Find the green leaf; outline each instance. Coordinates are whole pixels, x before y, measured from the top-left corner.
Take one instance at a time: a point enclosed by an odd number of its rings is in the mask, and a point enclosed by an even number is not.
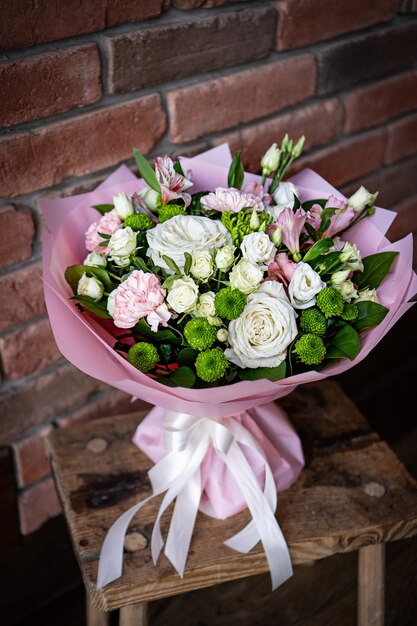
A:
[[[387,308],[377,303],[370,301],[357,302],[358,313],[358,317],[353,324],[354,328],[359,332],[365,329],[378,325],[385,317],[388,312]]]
[[[67,268],[64,275],[67,282],[71,287],[75,295],[77,292],[78,283],[83,274],[86,273],[89,277],[93,276],[101,281],[107,291],[113,291],[114,285],[108,273],[104,268],[100,268],[79,264],[75,264]]]
[[[194,385],[196,378],[195,374],[191,368],[184,366],[180,367],[167,377],[159,378],[158,381],[168,386],[175,387],[183,387],[190,388]]]
[[[172,344],[160,344],[158,347],[159,352],[162,356],[165,363],[168,363],[170,359],[172,350]]]
[[[255,369],[250,368],[242,369],[238,370],[239,376],[241,380],[253,380],[266,379],[272,381],[277,381],[285,378],[286,372],[286,364],[284,360],[279,366],[275,367],[262,367]]]
[[[111,237],[112,236],[106,233],[104,233],[98,232],[98,235],[102,238],[106,240],[109,240]]]
[[[363,258],[364,270],[363,272],[357,271],[354,275],[353,281],[357,283],[359,289],[369,288],[370,290],[378,287],[390,271],[391,266],[398,253],[399,252],[384,252],[382,253],[377,253]]]
[[[184,257],[185,255],[184,272],[187,276],[189,274],[192,263],[192,255],[190,254],[191,253],[185,252]]]
[[[302,203],[302,207],[306,212],[310,210],[311,209],[313,205],[317,204],[324,208],[325,204],[327,203],[327,199],[315,199],[313,200],[309,200]]]
[[[132,329],[134,333],[139,335],[145,338],[151,339],[156,342],[161,343],[180,343],[180,337],[170,330],[169,329],[153,332],[150,327],[146,320],[143,317]]]
[[[241,159],[242,150],[238,150],[234,155],[232,162],[229,169],[228,178],[228,187],[234,187],[240,190],[243,183],[244,177],[244,171]]]
[[[146,159],[136,148],[133,148],[133,152],[138,170],[141,176],[150,187],[156,191],[160,193],[160,186],[157,179],[155,172]]]
[[[182,166],[179,160],[174,163],[174,170],[179,174],[183,176],[185,176],[184,172],[182,168]]]
[[[358,334],[354,328],[348,324],[344,324],[326,347],[326,358],[347,358],[351,360],[355,359],[359,352],[360,348],[360,339]]]
[[[92,205],[92,208],[94,208],[102,214],[102,215],[114,209],[114,205],[112,204],[99,204],[97,205]]]
[[[172,258],[166,255],[162,255],[162,258],[168,267],[176,274],[181,275],[182,273],[178,266]]]
[[[318,233],[317,232],[313,227],[312,225],[307,222],[305,222],[305,228],[308,234],[313,241],[316,241],[318,237]]]
[[[143,260],[140,256],[134,258],[133,264],[140,270],[144,271],[145,273],[149,273],[149,270],[144,259]]]
[[[181,350],[178,355],[178,364],[181,366],[189,366],[194,365],[196,359],[199,353],[198,351],[188,347]]]
[[[181,276],[177,274],[176,274],[169,276],[166,278],[162,284],[162,286],[164,289],[168,289],[171,287],[175,280],[179,279]]]
[[[107,308],[106,302],[104,300],[97,302],[93,299],[87,296],[76,295],[72,298],[81,303],[83,307],[87,309],[99,317],[107,319],[112,319],[111,315],[108,313]]]
[[[330,238],[323,238],[318,241],[311,247],[303,258],[303,262],[308,262],[318,257],[328,251],[333,245],[333,240]]]
[[[320,215],[321,220],[319,230],[322,233],[326,231],[329,227],[331,223],[331,219],[334,215],[337,209],[333,207],[324,208]]]

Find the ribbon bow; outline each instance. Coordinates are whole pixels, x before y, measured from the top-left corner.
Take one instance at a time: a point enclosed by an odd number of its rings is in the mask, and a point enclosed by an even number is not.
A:
[[[263,545],[270,570],[273,590],[292,576],[292,567],[288,547],[275,516],[277,495],[273,474],[260,445],[247,429],[231,417],[226,417],[219,421],[165,410],[164,419],[164,438],[168,452],[148,473],[154,494],[135,505],[120,516],[110,528],[103,543],[99,561],[97,589],[122,576],[123,550],[124,538],[131,520],[142,507],[153,498],[165,492],[153,529],[151,541],[152,558],[155,565],[164,545],[160,527],[161,517],[170,504],[176,500],[165,546],[164,552],[178,573],[183,576],[192,535],[203,489],[200,467],[211,445],[229,469],[240,489],[253,519],[245,528],[224,543],[240,553],[248,553],[260,540]],[[265,469],[265,482],[262,490],[240,446],[245,445],[261,457]]]

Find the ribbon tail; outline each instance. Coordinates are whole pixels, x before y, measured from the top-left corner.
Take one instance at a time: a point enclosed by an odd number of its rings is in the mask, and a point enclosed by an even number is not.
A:
[[[200,468],[198,468],[191,477],[177,497],[173,514],[171,520],[165,548],[165,554],[181,577],[183,577],[186,563],[194,527],[200,502],[202,490]]]

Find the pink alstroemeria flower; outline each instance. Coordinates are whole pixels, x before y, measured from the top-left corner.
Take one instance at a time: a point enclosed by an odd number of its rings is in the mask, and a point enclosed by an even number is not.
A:
[[[163,204],[167,204],[171,200],[179,198],[183,200],[186,208],[191,202],[191,194],[183,193],[193,185],[192,181],[175,171],[173,161],[167,156],[162,157],[157,157],[155,163],[155,170],[157,179],[160,185],[162,202]]]
[[[245,194],[249,194],[260,198],[265,206],[269,205],[272,199],[272,196],[264,191],[263,185],[253,180],[247,184],[243,190]]]
[[[287,248],[288,248],[292,255],[299,254],[300,250],[300,244],[299,240],[306,220],[306,215],[300,208],[295,212],[290,208],[286,207],[280,214],[276,223],[282,228],[282,241]]]
[[[287,287],[292,278],[297,265],[295,262],[291,261],[286,253],[280,253],[276,255],[274,262],[269,264],[267,272],[268,276],[267,280],[272,280],[283,283]]]
[[[331,195],[326,202],[325,208],[336,208],[335,214],[331,217],[330,224],[327,230],[322,233],[321,237],[332,237],[349,226],[355,215],[353,208],[344,200]],[[317,231],[319,230],[321,219],[321,214],[323,210],[321,206],[315,203],[307,214],[307,222]]]
[[[246,193],[234,188],[229,188],[217,187],[214,192],[212,192],[202,197],[200,202],[204,209],[209,210],[213,210],[221,212],[229,211],[237,213],[244,208],[248,208],[261,213],[265,208],[261,199],[257,196],[251,193]]]

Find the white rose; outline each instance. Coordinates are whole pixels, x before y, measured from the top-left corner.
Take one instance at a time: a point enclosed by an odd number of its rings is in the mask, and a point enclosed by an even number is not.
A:
[[[254,291],[259,285],[263,278],[263,271],[258,266],[251,263],[245,259],[241,259],[237,265],[235,265],[229,275],[230,284],[233,289],[238,289],[245,294],[248,294]]]
[[[280,182],[278,186],[273,195],[275,206],[269,206],[266,210],[274,219],[275,222],[283,210],[288,207],[293,209],[295,202],[295,198],[299,199],[298,198],[298,191],[296,187],[293,183],[289,182]]]
[[[220,220],[212,220],[206,217],[182,215],[177,215],[147,231],[146,235],[149,247],[147,254],[157,266],[163,269],[169,274],[173,274],[161,257],[165,255],[173,259],[183,272],[185,260],[185,252],[191,252],[195,253],[220,248],[226,244],[232,243],[230,234]]]
[[[129,227],[125,228],[122,228],[116,231],[111,237],[108,242],[109,253],[111,256],[111,261],[118,257],[126,259],[128,257],[133,253],[136,248],[137,240],[136,242],[137,237],[136,233]]]
[[[257,291],[248,296],[247,303],[243,312],[237,319],[230,322],[228,339],[231,348],[225,350],[225,355],[229,361],[242,368],[277,367],[286,357],[287,348],[297,335],[296,313],[289,302],[282,284],[272,281],[267,281],[261,285]]]
[[[213,273],[213,260],[211,254],[207,251],[203,251],[201,252],[192,252],[192,262],[190,270],[191,274],[197,279],[201,280],[205,283]]]
[[[326,283],[322,281],[319,275],[307,263],[299,262],[294,271],[293,276],[289,285],[288,291],[292,305],[298,309],[305,309],[314,305],[316,301],[315,297],[326,285]]]
[[[106,258],[102,255],[97,252],[98,251],[93,250],[86,258],[84,261],[84,265],[92,266],[97,267],[106,267],[107,263]]]
[[[355,301],[355,303],[361,302],[364,301],[370,301],[379,304],[380,302],[376,289],[365,289],[360,291],[359,290],[358,296]]]
[[[244,236],[240,247],[243,257],[252,263],[260,265],[265,271],[274,258],[277,251],[275,247],[266,233],[260,232],[256,232]]]
[[[188,277],[184,277],[174,281],[167,297],[167,302],[174,311],[178,313],[188,313],[194,310],[198,297],[198,287],[192,278]]]
[[[219,249],[216,255],[215,260],[216,267],[221,271],[225,272],[228,271],[234,262],[234,253],[236,249],[234,245],[225,245]]]
[[[212,292],[207,292],[200,295],[196,309],[195,315],[198,317],[204,317],[208,318],[210,316],[215,316],[216,314],[214,302],[215,294]]]
[[[141,190],[138,194],[146,206],[149,210],[154,211],[160,204],[161,198],[160,193],[150,188],[146,188]]]
[[[364,186],[360,186],[358,190],[349,198],[348,203],[353,208],[355,212],[359,212],[363,210],[368,206],[373,206],[379,193],[371,194]]]
[[[119,218],[123,220],[128,216],[134,213],[133,206],[129,198],[125,192],[121,192],[113,197],[114,207]]]
[[[95,300],[99,300],[103,296],[104,290],[104,286],[97,278],[93,277],[88,277],[86,273],[84,273],[79,280],[77,288],[77,294],[83,296],[89,296]]]
[[[356,245],[348,242],[345,242],[343,246],[342,251],[340,258],[341,261],[347,263],[347,267],[350,271],[354,271],[358,270],[363,271],[364,267],[362,260],[361,254]]]
[[[337,284],[332,285],[336,290],[340,292],[345,302],[350,302],[351,298],[356,298],[358,295],[358,293],[354,286],[353,282],[350,280],[345,280],[347,281]]]
[[[273,143],[269,148],[264,155],[261,160],[261,164],[262,170],[263,175],[268,176],[278,168],[280,157],[280,152],[281,152],[278,148],[276,143]]]

